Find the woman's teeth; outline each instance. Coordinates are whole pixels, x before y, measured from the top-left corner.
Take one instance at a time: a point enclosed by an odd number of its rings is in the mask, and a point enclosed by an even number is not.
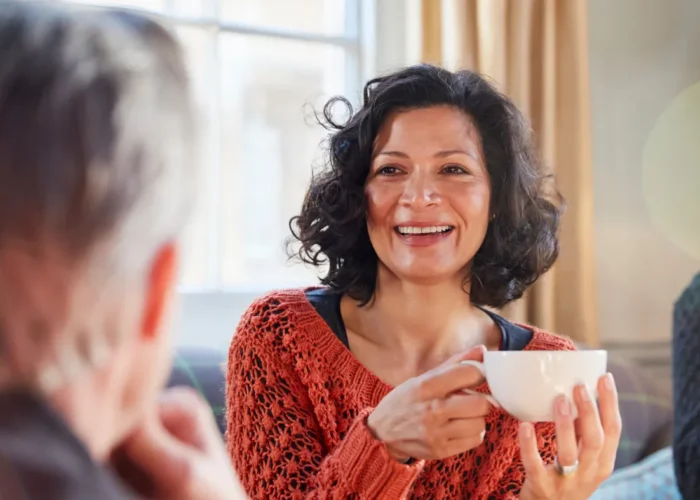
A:
[[[453,226],[434,226],[424,227],[404,226],[400,226],[396,228],[398,232],[403,235],[424,234],[434,234],[445,233],[451,230]]]

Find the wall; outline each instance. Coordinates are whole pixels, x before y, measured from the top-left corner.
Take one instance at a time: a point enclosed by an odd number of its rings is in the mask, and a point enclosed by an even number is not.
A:
[[[591,104],[595,177],[596,239],[600,337],[604,344],[632,346],[649,358],[667,358],[672,306],[674,299],[700,268],[700,261],[684,254],[665,239],[651,223],[642,195],[642,150],[657,117],[679,92],[700,80],[700,32],[696,28],[700,15],[700,2],[693,0],[589,0]]]

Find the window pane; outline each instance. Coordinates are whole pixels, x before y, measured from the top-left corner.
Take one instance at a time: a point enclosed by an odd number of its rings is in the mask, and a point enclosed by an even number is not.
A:
[[[215,2],[218,0],[169,0],[169,13],[179,17],[186,17],[202,18],[211,17],[215,10]]]
[[[197,113],[198,127],[197,181],[193,188],[197,190],[196,205],[186,234],[181,281],[183,286],[197,288],[213,286],[212,282],[216,277],[216,268],[212,268],[212,247],[216,233],[215,218],[217,207],[213,206],[210,194],[213,186],[217,185],[215,165],[218,160],[218,139],[216,87],[217,63],[215,55],[217,36],[215,32],[201,28],[185,27],[178,27],[176,31],[185,51]]]
[[[283,241],[288,234],[288,219],[299,211],[313,165],[321,160],[319,144],[326,134],[322,128],[314,123],[312,109],[319,109],[325,98],[343,92],[345,79],[345,52],[340,48],[313,43],[228,34],[220,35],[219,51],[221,78],[222,147],[221,175],[221,228],[220,251],[222,286],[276,286],[313,279],[311,273],[301,265],[287,266]]]
[[[345,33],[346,6],[354,6],[357,0],[221,0],[220,12],[224,20],[228,21],[288,30],[338,35]]]

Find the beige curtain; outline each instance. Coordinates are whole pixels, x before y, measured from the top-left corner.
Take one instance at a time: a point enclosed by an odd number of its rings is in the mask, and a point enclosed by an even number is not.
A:
[[[593,346],[598,344],[593,231],[593,202],[590,133],[586,0],[417,0],[413,5],[419,10],[418,33],[409,33],[420,37],[420,60],[442,65],[450,69],[473,69],[493,79],[531,120],[545,163],[555,171],[559,188],[567,200],[567,211],[563,219],[560,257],[555,267],[538,281],[521,301],[508,307],[506,314],[514,320],[523,321],[560,333]]]

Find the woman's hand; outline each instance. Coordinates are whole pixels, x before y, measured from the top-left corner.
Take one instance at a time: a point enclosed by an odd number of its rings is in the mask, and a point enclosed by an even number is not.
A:
[[[404,462],[411,458],[431,460],[446,458],[476,447],[482,442],[485,434],[485,417],[491,407],[483,396],[458,393],[462,389],[478,386],[484,381],[480,372],[472,366],[460,364],[460,362],[469,359],[482,361],[484,348],[478,347],[466,353],[452,358],[438,367],[418,377],[408,380],[391,391],[368,417],[367,424],[377,439],[385,443],[390,454],[398,461]]]
[[[176,388],[166,391],[157,411],[142,423],[141,427],[129,437],[113,458],[114,465],[121,478],[137,493],[146,498],[156,498],[166,500],[226,500],[247,498],[235,475],[215,421],[207,404],[195,391],[187,388]]]
[[[533,426],[528,423],[521,424],[520,433],[521,456],[526,475],[520,498],[524,500],[581,500],[588,499],[605,479],[612,473],[621,433],[621,420],[618,404],[618,396],[612,375],[608,374],[598,381],[600,413],[589,391],[583,385],[575,389],[575,403],[578,410],[578,418],[573,420],[571,403],[563,396],[555,403],[557,452],[557,463],[550,466],[544,465],[539,454]]]

